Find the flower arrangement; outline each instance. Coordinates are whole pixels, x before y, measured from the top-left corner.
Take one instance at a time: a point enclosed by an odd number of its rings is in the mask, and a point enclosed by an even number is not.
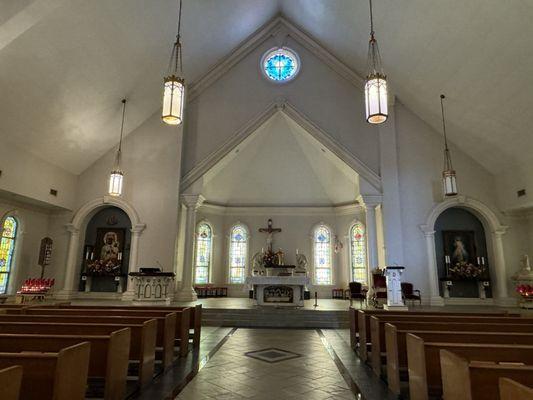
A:
[[[457,263],[453,266],[449,266],[448,273],[451,277],[458,278],[470,279],[477,278],[484,274],[485,270],[483,266],[474,264],[467,262],[462,261]]]
[[[274,265],[275,255],[271,250],[267,250],[267,251],[263,253],[263,266],[266,267],[270,267]]]
[[[120,275],[121,269],[120,264],[114,264],[112,260],[105,262],[102,260],[96,260],[90,262],[87,266],[87,271],[86,271],[88,275],[98,275],[102,276],[109,275],[113,276],[116,275]]]
[[[30,279],[25,280],[21,288],[17,293],[20,294],[39,294],[46,293],[51,290],[55,283],[54,279]]]
[[[516,291],[525,299],[533,299],[533,285],[527,284],[518,284],[516,287]]]

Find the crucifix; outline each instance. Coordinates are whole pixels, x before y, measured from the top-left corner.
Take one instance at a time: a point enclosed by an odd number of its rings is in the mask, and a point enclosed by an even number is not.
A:
[[[267,228],[261,228],[260,227],[259,232],[268,234],[267,235],[267,240],[266,238],[267,244],[267,251],[272,252],[273,248],[273,235],[274,233],[278,233],[282,231],[280,228],[273,228],[272,226],[273,224],[272,219],[268,219]]]

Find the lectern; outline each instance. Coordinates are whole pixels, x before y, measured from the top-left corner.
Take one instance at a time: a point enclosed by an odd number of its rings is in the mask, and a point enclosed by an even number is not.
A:
[[[394,311],[407,311],[408,307],[404,304],[401,287],[401,276],[405,268],[402,266],[389,266],[385,268],[385,272],[387,288],[387,302],[384,306],[384,309]]]

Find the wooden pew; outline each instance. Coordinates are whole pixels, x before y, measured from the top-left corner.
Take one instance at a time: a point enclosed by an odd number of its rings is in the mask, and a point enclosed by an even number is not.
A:
[[[17,365],[0,370],[0,399],[5,400],[19,400],[19,395],[21,384],[23,369],[21,366]]]
[[[104,395],[104,400],[123,400],[126,394],[126,385],[128,366],[131,331],[128,327],[112,332],[108,335],[43,335],[21,334],[0,334],[0,352],[58,352],[62,349],[83,342],[90,342],[89,378],[105,378]]]
[[[15,365],[22,365],[23,371],[20,398],[24,400],[84,400],[88,375],[90,345],[87,341],[62,349],[56,353],[26,352],[22,353],[0,352],[0,369]]]
[[[371,352],[370,361],[374,371],[379,376],[381,373],[381,366],[382,354],[385,350],[385,323],[390,322],[400,323],[407,321],[411,322],[422,321],[433,321],[438,320],[444,322],[451,322],[455,321],[460,322],[489,323],[505,323],[523,325],[530,325],[533,332],[533,318],[516,318],[486,317],[475,316],[471,317],[457,316],[459,317],[446,316],[442,318],[434,318],[434,316],[422,316],[414,321],[412,316],[407,317],[397,316],[372,316],[370,319],[371,345]]]
[[[354,350],[358,342],[360,326],[364,326],[368,332],[369,326],[369,320],[371,316],[390,315],[398,315],[398,311],[378,310],[357,310],[353,308],[349,308],[350,326],[350,342]],[[499,312],[491,313],[493,312],[481,313],[459,312],[420,311],[404,311],[399,314],[402,315],[439,315],[443,316],[447,315],[452,316],[463,316],[467,315],[482,316],[501,316],[520,317],[520,313]]]
[[[155,318],[158,322],[158,345],[166,349],[165,360],[173,360],[173,344],[171,345],[172,350],[168,347],[171,343],[173,338],[175,343],[179,345],[180,349],[180,357],[186,357],[189,350],[189,331],[191,308],[184,308],[181,310],[174,310],[164,309],[160,310],[154,309],[135,308],[130,309],[112,308],[69,308],[39,308],[25,309],[20,312],[29,315],[47,314],[72,316],[76,315],[91,316],[114,316],[137,317],[144,317]],[[8,314],[12,313],[16,313],[19,311],[8,311]],[[169,326],[174,324],[174,330]],[[171,317],[174,321],[169,320]]]
[[[519,362],[526,364],[533,364],[533,346],[504,344],[452,343],[425,342],[422,338],[409,333],[407,337],[408,364],[410,400],[428,400],[430,396],[442,397],[442,386],[440,356],[440,350],[448,350],[468,359],[480,361]]]
[[[387,354],[386,359],[387,382],[390,390],[397,395],[401,395],[401,372],[407,372],[407,359],[406,336],[409,332],[429,342],[491,343],[496,344],[500,343],[533,345],[533,330],[527,325],[486,324],[466,323],[401,323],[391,322],[385,324],[385,337]]]
[[[533,386],[533,365],[520,365],[508,363],[490,362],[471,361],[452,352],[445,350],[441,350],[440,354],[443,388],[443,400],[500,400],[499,381],[502,377],[510,378],[525,385]],[[524,400],[528,397],[517,396],[512,400]],[[530,395],[533,393],[530,388]]]
[[[533,400],[533,388],[525,386],[519,383],[507,378],[499,378],[500,400]]]
[[[11,314],[4,315],[0,314],[0,321],[22,322],[27,321],[46,322],[51,320],[62,323],[93,323],[116,324],[133,324],[142,325],[146,320],[155,319],[157,322],[157,332],[156,345],[162,348],[161,356],[163,369],[170,367],[174,360],[174,339],[177,314],[175,312],[167,313],[153,313],[149,316],[132,315],[110,315],[103,310],[95,312],[77,312],[66,315],[62,310],[50,309],[34,309],[31,313],[21,314]],[[183,334],[187,335],[187,331]]]
[[[82,305],[65,303],[61,303],[56,307],[61,308],[71,308],[84,309],[88,308],[95,309],[108,309],[115,310],[113,309],[136,310],[157,310],[180,311],[186,308],[191,308],[190,319],[190,330],[192,330],[193,348],[199,348],[201,336],[202,308],[201,304],[189,307],[182,307],[158,305],[149,305],[131,306],[123,305],[115,306],[93,305]]]
[[[51,322],[0,322],[0,333],[9,334],[32,334],[55,335],[108,335],[112,332],[125,328],[131,328],[131,337],[129,353],[129,361],[133,360],[139,363],[139,373],[138,371],[139,385],[143,387],[153,380],[154,373],[155,353],[155,347],[157,331],[157,321],[152,319],[139,324],[83,324]]]

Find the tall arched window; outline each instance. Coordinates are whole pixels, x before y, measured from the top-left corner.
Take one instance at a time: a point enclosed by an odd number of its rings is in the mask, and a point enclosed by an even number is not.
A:
[[[232,229],[230,233],[229,260],[230,283],[237,284],[241,284],[245,282],[245,272],[247,259],[248,245],[248,234],[246,228],[241,225],[235,225]]]
[[[315,230],[313,236],[314,241],[313,245],[314,257],[315,279],[315,283],[319,285],[325,285],[332,284],[332,269],[331,234],[329,228],[324,225],[319,225]]]
[[[357,222],[350,228],[350,239],[352,280],[360,283],[367,284],[367,270],[366,266],[367,262],[366,251],[366,245],[365,226],[359,222]]]
[[[0,246],[0,294],[5,294],[7,290],[13,259],[17,229],[17,222],[14,217],[9,216],[5,220],[2,227]]]
[[[209,283],[212,247],[212,230],[209,224],[203,222],[198,225],[196,241],[196,256],[194,280],[195,284],[205,284]]]

